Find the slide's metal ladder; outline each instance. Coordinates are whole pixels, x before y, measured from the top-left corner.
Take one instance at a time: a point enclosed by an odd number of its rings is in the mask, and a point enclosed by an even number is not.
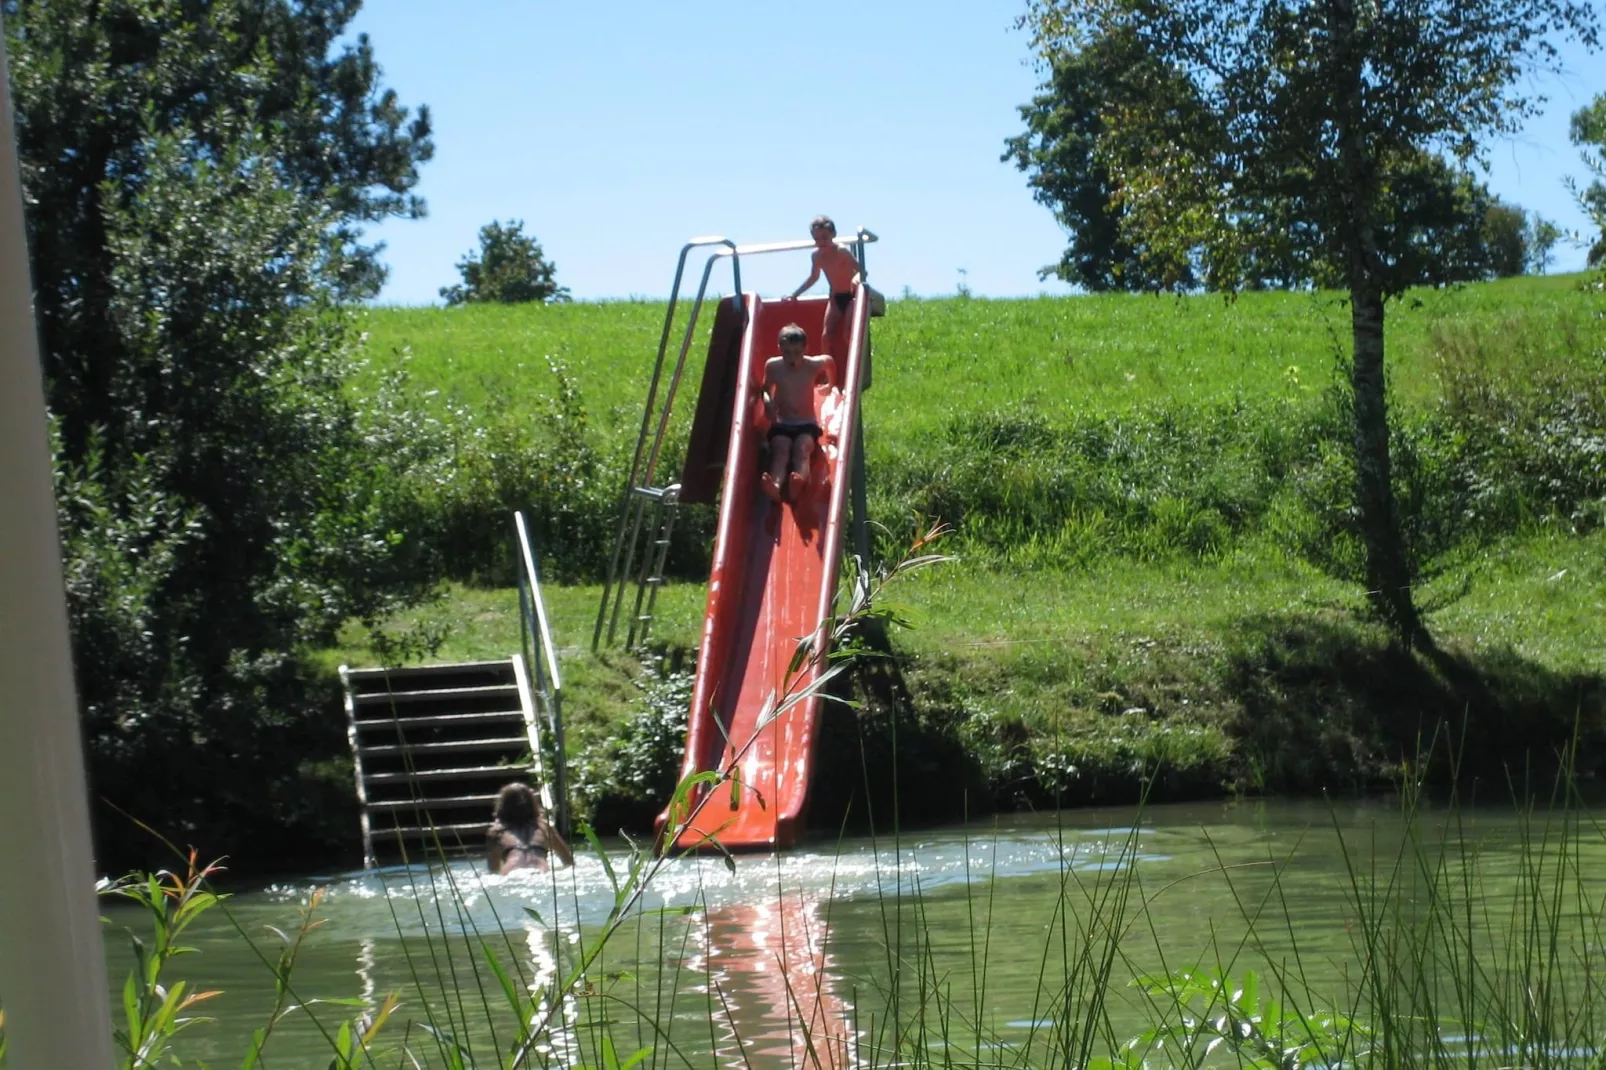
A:
[[[641,574],[638,580],[634,608],[625,645],[633,649],[639,640],[644,644],[653,618],[658,590],[665,580],[665,570],[675,522],[679,511],[678,502],[680,486],[677,482],[659,490],[636,488],[636,493],[656,502],[656,513],[649,527],[657,533],[642,556]]]
[[[636,591],[626,641],[631,647],[645,642],[653,618],[657,589],[661,586],[678,505],[679,484],[655,485],[664,441],[714,266],[721,259],[730,258],[737,304],[742,295],[740,267],[741,257],[813,249],[813,240],[741,245],[721,236],[693,237],[680,251],[629,476],[621,493],[618,520],[592,643],[593,650],[615,641],[629,578],[634,574]],[[698,248],[711,248],[685,325],[674,367],[665,382],[665,364],[688,256]],[[855,549],[862,557],[868,554],[868,534],[863,509],[863,447],[856,447],[853,469],[855,476]],[[875,234],[861,227],[850,236],[838,239],[838,244],[851,248],[865,271],[865,245],[878,240]],[[656,532],[645,549],[640,545],[644,532]]]

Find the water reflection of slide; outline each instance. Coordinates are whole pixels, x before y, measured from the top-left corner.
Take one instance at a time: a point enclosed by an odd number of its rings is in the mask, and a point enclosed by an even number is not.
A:
[[[785,1066],[813,1070],[836,1070],[852,1066],[852,1009],[831,974],[824,905],[794,892],[758,904],[738,904],[717,908],[707,915],[708,975],[712,986],[719,1062],[732,1066]]]
[[[719,790],[680,836],[679,845],[689,847],[710,836],[735,849],[793,845],[801,832],[811,775],[820,699],[811,697],[764,725],[764,713],[788,688],[787,674],[800,640],[818,633],[832,609],[847,514],[851,458],[858,426],[858,398],[868,338],[868,306],[861,286],[844,325],[847,344],[836,346],[837,383],[816,392],[817,421],[825,432],[815,453],[812,480],[801,501],[775,505],[758,489],[767,427],[761,397],[765,361],[779,353],[778,331],[796,321],[809,335],[809,352],[820,352],[826,299],[768,302],[750,295],[729,405],[729,441],[703,635],[700,646],[682,775],[737,766],[741,791]],[[823,656],[789,683],[795,689],[807,683],[823,666]]]

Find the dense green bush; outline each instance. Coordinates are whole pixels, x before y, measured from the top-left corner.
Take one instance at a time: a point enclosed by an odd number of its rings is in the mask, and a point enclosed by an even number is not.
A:
[[[1343,578],[1358,578],[1362,556],[1352,513],[1353,465],[1342,392],[1330,391],[1303,398],[1239,399],[1227,404],[1150,406],[1123,413],[1078,413],[1056,419],[1039,410],[964,412],[951,418],[943,435],[926,449],[877,458],[871,511],[888,520],[918,512],[952,522],[966,554],[1007,568],[1080,567],[1114,554],[1148,561],[1174,555],[1211,559],[1242,538],[1264,536]],[[1395,481],[1403,529],[1418,567],[1531,525],[1557,523],[1585,531],[1606,519],[1606,359],[1575,331],[1556,339],[1516,322],[1497,332],[1442,332],[1436,340],[1444,392],[1440,403],[1407,413],[1394,428]]]
[[[1129,413],[1076,414],[1055,423],[1039,412],[962,414],[951,421],[944,439],[921,453],[884,459],[876,467],[875,510],[889,516],[919,512],[953,522],[965,547],[1017,567],[1074,566],[1115,553],[1148,560],[1178,553],[1206,558],[1223,552],[1235,536],[1255,531],[1288,483],[1326,495],[1331,480],[1318,477],[1336,460],[1328,446],[1344,431],[1339,415],[1329,402],[1238,400],[1227,405],[1143,408]],[[1300,497],[1304,506],[1321,512],[1324,504]]]
[[[1151,406],[1124,412],[1051,416],[1039,409],[959,412],[925,449],[874,457],[870,511],[893,529],[914,513],[945,518],[966,555],[1005,568],[1079,568],[1113,555],[1143,560],[1218,557],[1243,538],[1266,538],[1344,579],[1359,578],[1363,559],[1352,513],[1353,463],[1342,392],[1335,390],[1288,398],[1239,398],[1224,404]],[[1588,355],[1584,338],[1540,339],[1519,323],[1496,335],[1444,333],[1438,341],[1444,400],[1426,409],[1408,410],[1394,429],[1395,478],[1403,531],[1419,567],[1532,524],[1558,522],[1582,530],[1603,522],[1606,485],[1606,361]],[[565,582],[597,579],[604,573],[626,464],[625,446],[596,432],[564,367],[551,364],[558,385],[536,420],[501,411],[436,406],[401,453],[416,458],[424,441],[434,443],[406,472],[419,522],[417,535],[442,557],[442,567],[459,578],[512,582],[507,516],[515,507],[528,509],[549,577]],[[715,515],[706,507],[682,508],[670,557],[670,574],[695,580],[705,574]],[[1564,361],[1545,354],[1559,343],[1568,350]],[[671,442],[666,467],[673,471],[676,444]]]
[[[605,576],[629,460],[625,445],[594,430],[585,403],[564,365],[550,356],[547,361],[556,389],[542,397],[535,415],[516,413],[495,402],[477,408],[420,396],[408,383],[405,358],[396,364],[379,388],[401,434],[386,439],[376,453],[394,473],[412,523],[407,532],[447,576],[465,581],[505,586],[515,583],[512,512],[524,510],[546,583],[596,582]],[[667,568],[676,576],[706,575],[713,522],[712,509],[688,505],[679,509]],[[663,467],[672,472],[682,447],[672,441]]]
[[[654,819],[667,803],[679,775],[691,698],[693,677],[690,671],[669,666],[660,658],[649,665],[637,683],[642,693],[629,716],[620,724],[608,726],[608,733],[588,743],[572,766],[570,780],[577,814],[606,836],[622,828],[640,831],[651,830]]]

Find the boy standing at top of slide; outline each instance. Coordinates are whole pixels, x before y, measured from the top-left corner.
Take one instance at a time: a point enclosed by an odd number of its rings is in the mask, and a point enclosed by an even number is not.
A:
[[[810,227],[811,235],[816,244],[816,249],[812,255],[812,270],[807,279],[788,299],[795,299],[815,283],[823,273],[831,290],[823,328],[824,339],[828,340],[834,336],[844,314],[851,305],[855,289],[861,280],[858,261],[851,252],[835,243],[836,227],[830,218],[822,215],[815,218]]]

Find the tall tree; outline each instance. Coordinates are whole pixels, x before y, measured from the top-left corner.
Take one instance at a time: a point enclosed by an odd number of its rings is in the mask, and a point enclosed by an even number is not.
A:
[[[1564,235],[1557,223],[1543,217],[1536,211],[1529,215],[1525,233],[1526,270],[1538,274],[1545,274],[1554,260],[1553,250]]]
[[[413,194],[418,166],[433,154],[427,108],[412,116],[380,82],[380,71],[366,35],[341,43],[361,0],[2,0],[12,51],[17,133],[27,195],[31,254],[52,409],[60,421],[67,456],[81,460],[97,426],[114,454],[123,448],[118,408],[127,409],[111,381],[117,370],[115,332],[108,315],[113,252],[106,229],[106,216],[139,192],[151,139],[174,134],[193,144],[197,153],[221,153],[247,128],[254,129],[289,188],[328,209],[329,233],[343,249],[338,283],[345,296],[369,296],[384,279],[376,248],[361,245],[361,227],[388,217],[421,217],[425,204]]]
[[[1151,60],[1132,35],[1115,33],[1097,37],[1075,52],[1055,55],[1047,81],[1033,101],[1019,109],[1027,130],[1007,140],[1003,159],[1026,173],[1035,200],[1049,208],[1071,238],[1059,263],[1040,269],[1040,278],[1054,276],[1092,292],[1153,290],[1174,287],[1190,288],[1196,283],[1189,264],[1174,265],[1175,272],[1159,267],[1130,243],[1136,238],[1122,228],[1109,171],[1099,154],[1106,111],[1118,108],[1125,95],[1153,91],[1153,86],[1164,85],[1182,94],[1191,88],[1179,79],[1167,79],[1164,71],[1137,69]]]
[[[224,850],[250,834],[260,856],[315,808],[295,786],[298,764],[329,740],[293,657],[350,616],[376,618],[426,585],[394,520],[387,470],[363,445],[375,429],[341,389],[358,344],[344,302],[374,292],[383,270],[360,234],[365,223],[423,213],[411,191],[431,150],[427,114],[412,117],[383,86],[367,39],[341,44],[357,0],[4,0],[39,323],[54,431],[67,580],[95,791],[127,809]]]
[[[1083,48],[1052,52],[1045,83],[1032,102],[1019,108],[1026,130],[1007,140],[1003,158],[1026,173],[1035,199],[1050,209],[1069,235],[1069,244],[1059,263],[1039,270],[1090,291],[1141,291],[1198,285],[1193,269],[1202,249],[1157,260],[1136,228],[1121,225],[1125,210],[1105,159],[1115,146],[1103,134],[1105,114],[1121,114],[1133,100],[1149,100],[1159,86],[1174,109],[1185,111],[1199,106],[1191,84],[1179,74],[1164,72],[1132,33],[1118,31],[1091,37]],[[1501,228],[1507,208],[1465,169],[1453,166],[1435,152],[1418,152],[1391,163],[1380,209],[1379,242],[1387,257],[1399,262],[1398,274],[1413,284],[1436,285],[1511,274],[1512,239],[1516,238],[1518,258],[1526,247],[1521,227]],[[1275,238],[1245,248],[1241,275],[1229,283],[1254,288],[1340,285],[1341,273],[1324,258],[1320,232],[1302,220],[1300,204],[1268,202],[1254,208]]]
[[[1358,524],[1366,549],[1366,582],[1370,601],[1406,644],[1430,642],[1412,594],[1414,568],[1402,540],[1392,485],[1384,353],[1386,302],[1412,282],[1406,259],[1389,248],[1386,240],[1391,175],[1424,154],[1444,152],[1461,161],[1475,157],[1487,135],[1514,130],[1541,102],[1521,91],[1525,73],[1557,67],[1554,39],[1569,33],[1595,45],[1595,15],[1589,4],[1567,0],[1221,0],[1035,0],[1025,19],[1048,62],[1075,55],[1103,36],[1131,37],[1150,59],[1140,71],[1164,71],[1167,82],[1104,113],[1099,153],[1108,168],[1131,244],[1161,261],[1197,255],[1206,281],[1228,290],[1252,278],[1259,251],[1296,240],[1336,274],[1349,294],[1352,346],[1350,369]],[[1200,106],[1179,114],[1168,80],[1181,75]]]
[[[1597,232],[1589,248],[1587,262],[1591,267],[1598,266],[1606,267],[1606,92],[1595,97],[1591,104],[1573,113],[1570,122],[1570,139],[1581,149],[1584,161],[1592,176],[1589,186],[1580,187],[1569,180],[1569,186],[1583,211],[1588,215]]]
[[[1522,208],[1497,199],[1489,208],[1484,218],[1483,235],[1489,258],[1489,267],[1495,278],[1505,278],[1523,274],[1530,259],[1528,244],[1528,216]]]
[[[449,306],[477,302],[518,303],[568,301],[569,291],[556,283],[556,265],[547,260],[536,238],[523,234],[523,221],[513,220],[505,225],[496,220],[480,229],[480,248],[467,254],[456,266],[464,282],[439,290]]]

